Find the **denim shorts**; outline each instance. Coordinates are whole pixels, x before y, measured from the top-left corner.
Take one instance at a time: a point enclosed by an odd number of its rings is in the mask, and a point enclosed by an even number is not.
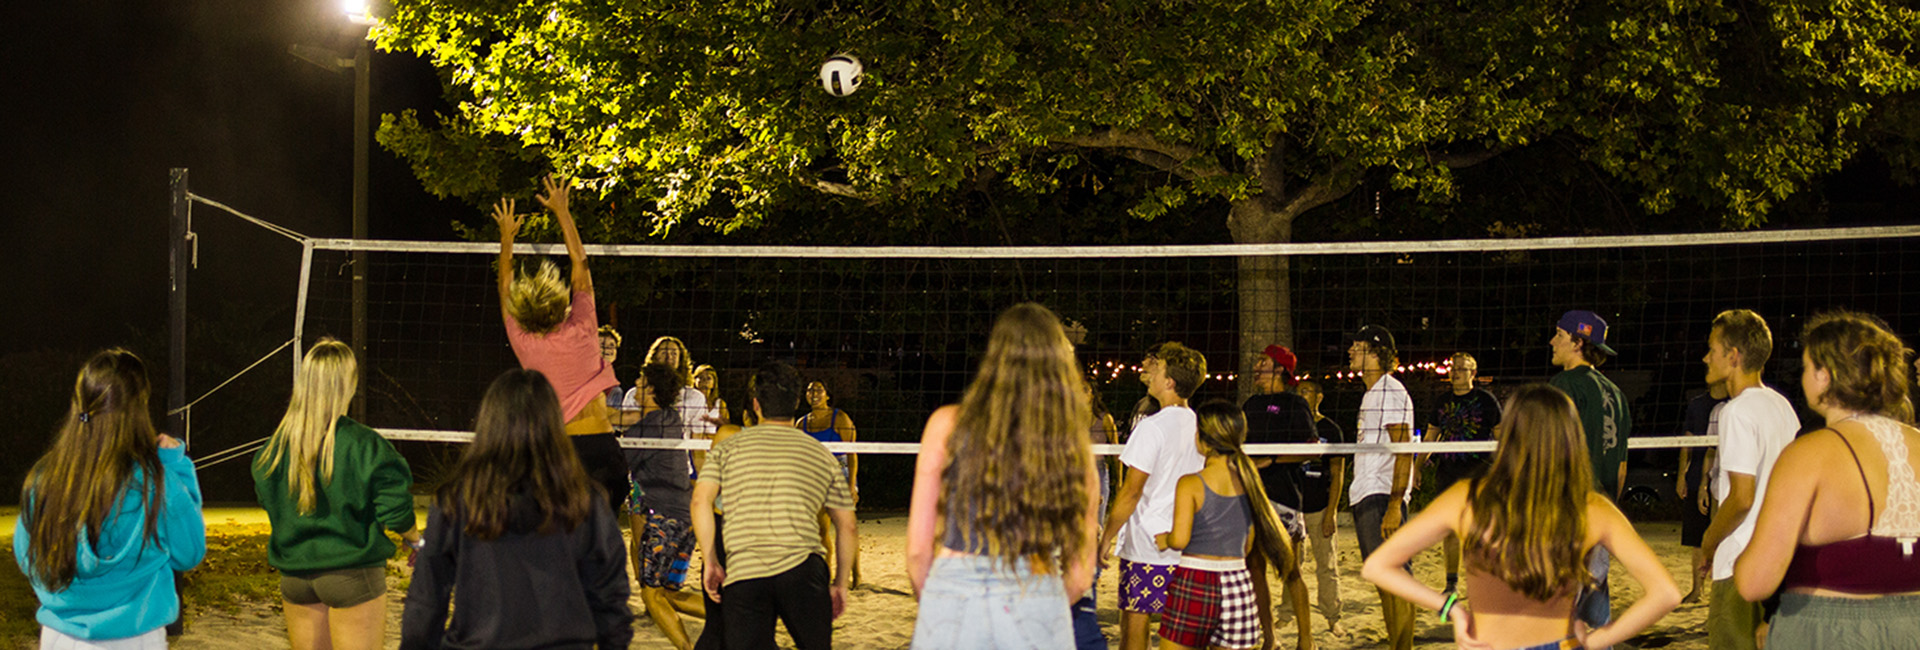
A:
[[[1024,560],[1009,566],[1001,560],[982,556],[936,557],[921,593],[911,648],[918,650],[991,648],[1056,650],[1074,647],[1073,626],[1063,583],[1059,574],[1035,575]]]

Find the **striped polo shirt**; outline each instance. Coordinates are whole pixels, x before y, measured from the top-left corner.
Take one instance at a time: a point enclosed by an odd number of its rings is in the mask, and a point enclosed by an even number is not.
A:
[[[726,586],[744,580],[772,577],[800,565],[810,554],[826,555],[816,519],[823,508],[854,510],[845,476],[834,458],[818,440],[791,426],[769,424],[747,428],[712,447],[699,474],[699,482],[717,484],[727,509],[722,528],[726,549]]]

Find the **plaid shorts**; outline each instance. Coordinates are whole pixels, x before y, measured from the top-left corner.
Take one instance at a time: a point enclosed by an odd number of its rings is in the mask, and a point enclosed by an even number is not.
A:
[[[1192,648],[1212,647],[1249,648],[1260,646],[1262,639],[1257,606],[1249,572],[1244,568],[1215,571],[1182,565],[1175,568],[1158,634],[1169,642]],[[1184,563],[1197,563],[1189,559]]]
[[[1175,567],[1171,565],[1160,565],[1134,562],[1122,559],[1120,565],[1122,573],[1120,580],[1120,605],[1122,610],[1150,614],[1161,613],[1167,598],[1167,588]]]
[[[678,589],[684,584],[695,542],[692,528],[685,522],[655,513],[651,513],[641,534],[639,582],[644,586],[671,589]]]

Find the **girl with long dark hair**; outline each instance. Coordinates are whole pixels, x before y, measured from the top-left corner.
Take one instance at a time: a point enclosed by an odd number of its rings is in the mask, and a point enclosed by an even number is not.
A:
[[[538,371],[510,370],[494,381],[483,398],[473,440],[453,469],[431,510],[403,615],[402,648],[479,647],[573,647],[626,648],[631,640],[630,588],[620,531],[599,487],[589,479],[564,433],[560,404],[552,387]],[[450,599],[454,607],[450,626],[447,620]]]
[[[165,626],[178,618],[180,606],[172,575],[198,565],[206,550],[201,496],[193,466],[179,441],[155,431],[149,411],[149,384],[144,363],[133,353],[117,348],[97,353],[81,367],[67,413],[49,450],[30,469],[21,492],[22,509],[13,534],[16,563],[27,576],[41,604],[35,616],[41,624],[41,647],[90,647],[110,640],[128,648],[166,648]]]

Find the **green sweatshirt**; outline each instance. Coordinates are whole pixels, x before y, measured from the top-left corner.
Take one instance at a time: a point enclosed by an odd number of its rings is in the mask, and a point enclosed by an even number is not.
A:
[[[389,442],[370,428],[341,416],[334,432],[334,465],[331,483],[321,483],[313,512],[302,516],[297,510],[298,499],[290,491],[285,457],[275,467],[263,468],[259,464],[272,445],[256,453],[252,469],[257,499],[270,518],[272,530],[268,547],[269,563],[284,573],[301,574],[377,566],[394,556],[397,548],[382,530],[404,533],[416,525],[410,488],[412,483],[410,467]]]

